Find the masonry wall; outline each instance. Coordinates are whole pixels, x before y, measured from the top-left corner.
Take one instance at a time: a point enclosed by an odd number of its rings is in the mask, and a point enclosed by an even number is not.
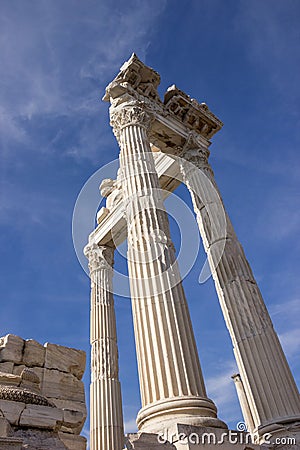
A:
[[[10,334],[0,339],[0,450],[13,449],[44,450],[53,449],[86,450],[86,439],[80,435],[87,415],[85,399],[84,385],[81,380],[85,369],[86,359],[84,351],[48,343],[43,345],[34,340],[24,340],[17,336]]]

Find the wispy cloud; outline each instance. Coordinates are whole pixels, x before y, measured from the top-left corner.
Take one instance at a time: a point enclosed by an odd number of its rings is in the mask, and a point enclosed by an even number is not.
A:
[[[22,8],[19,2],[2,2],[0,21],[1,36],[0,43],[1,65],[1,109],[0,113],[2,147],[9,148],[14,140],[21,141],[30,133],[30,149],[38,148],[37,142],[31,142],[39,137],[31,133],[29,123],[34,119],[40,119],[44,116],[56,118],[63,124],[61,136],[56,134],[56,144],[62,144],[62,137],[67,135],[67,116],[80,125],[81,130],[78,136],[78,141],[73,147],[73,152],[78,157],[80,148],[82,156],[88,156],[99,143],[100,108],[99,103],[104,89],[112,74],[117,72],[120,62],[131,55],[131,51],[136,51],[145,58],[152,26],[156,18],[164,9],[166,2],[157,2],[156,7],[151,4],[134,0],[125,4],[116,3],[116,8],[106,2],[93,3],[93,8],[89,8],[89,1],[84,3],[76,2],[76,9],[72,1],[67,0],[63,2],[55,1],[51,2],[45,1],[33,2],[30,8]],[[8,157],[12,153],[6,152]],[[62,149],[71,152],[68,148]]]
[[[258,218],[257,225],[260,232],[262,229],[265,239],[280,241],[296,236],[300,227],[299,203],[300,193],[298,187],[286,183],[279,188],[275,187],[267,196],[264,192],[264,197],[260,200],[264,201],[265,206]]]
[[[296,362],[297,357],[299,353],[300,347],[300,328],[299,324],[300,308],[300,302],[298,298],[293,298],[293,299],[279,303],[271,306],[271,315],[276,325],[278,322],[279,330],[279,337],[283,348],[286,355],[292,363]]]
[[[126,434],[131,433],[133,433],[137,431],[137,426],[135,417],[130,419],[126,420],[124,424],[124,430]]]
[[[240,416],[240,411],[237,402],[237,397],[233,381],[231,377],[234,373],[237,373],[237,367],[234,361],[230,360],[222,364],[222,370],[219,369],[217,375],[213,376],[207,378],[206,383],[208,393],[210,398],[214,401],[217,406],[219,411],[219,415],[226,420],[226,422],[236,423]]]
[[[299,355],[300,345],[300,327],[293,329],[279,335],[283,348],[287,357],[290,358]]]
[[[278,93],[282,96],[283,106],[287,104],[292,105],[298,109],[297,104],[299,100],[298,79],[297,71],[289,71],[286,67],[299,67],[300,61],[300,56],[298,51],[299,39],[298,14],[299,12],[297,2],[290,0],[284,2],[268,0],[262,2],[258,0],[248,2],[240,2],[235,22],[236,27],[242,35],[246,36],[248,40],[247,57],[265,71],[269,72],[269,80],[277,90]]]

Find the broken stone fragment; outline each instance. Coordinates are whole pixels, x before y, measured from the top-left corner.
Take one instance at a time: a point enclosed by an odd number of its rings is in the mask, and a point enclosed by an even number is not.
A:
[[[18,425],[21,413],[25,408],[25,403],[8,400],[4,400],[0,399],[0,409],[2,412],[5,418],[10,424],[11,425]]]
[[[75,376],[69,373],[65,373],[57,370],[52,369],[44,369],[44,374],[41,389],[42,395],[50,398],[75,401],[85,403],[85,397],[84,386],[82,382],[78,380]]]
[[[21,381],[21,376],[13,374],[2,372],[0,372],[0,385],[10,385],[19,386],[19,385]]]
[[[82,436],[76,436],[68,433],[62,432],[58,432],[59,437],[61,440],[65,445],[68,450],[86,450],[86,440],[87,439]]]
[[[23,359],[24,364],[29,367],[36,367],[34,366],[42,367],[44,366],[46,350],[44,346],[38,342],[32,339],[30,339],[25,341]]]
[[[83,413],[79,411],[65,409],[64,411],[63,409],[63,423],[61,429],[61,431],[79,435],[84,425],[85,418]]]
[[[4,416],[0,408],[0,436],[3,437],[7,437],[11,435],[12,434],[12,430],[10,425],[8,421]],[[0,447],[1,449],[1,445]]]
[[[4,363],[0,363],[0,372],[8,373],[12,374],[13,373],[14,363],[12,362],[2,362]]]
[[[24,368],[21,374],[21,380],[20,387],[23,388],[27,389],[39,394],[40,392],[40,379],[38,375],[31,369],[27,368]]]
[[[86,361],[86,356],[84,351],[66,347],[54,344],[46,343],[45,346],[46,351],[45,356],[45,368],[50,369],[56,369],[64,372],[73,374],[76,378],[81,379],[84,373]]]
[[[159,442],[158,435],[150,433],[137,433],[135,434],[128,434],[126,438],[126,447],[130,450],[147,450],[151,448],[151,450],[176,450],[175,446],[169,442],[161,443]]]
[[[35,428],[54,429],[52,430],[59,428],[62,422],[63,418],[63,411],[57,408],[50,407],[46,406],[28,404],[21,414],[19,424],[21,426],[31,427]]]
[[[22,362],[23,355],[24,341],[23,339],[19,337],[12,334],[8,334],[0,339],[0,362],[12,362],[17,364]]]

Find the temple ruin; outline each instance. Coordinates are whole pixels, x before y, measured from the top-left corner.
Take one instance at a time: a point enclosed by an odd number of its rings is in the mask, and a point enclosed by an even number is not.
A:
[[[162,102],[157,91],[160,81],[160,75],[133,55],[106,89],[104,100],[110,103],[110,122],[120,149],[120,166],[116,180],[105,180],[102,184],[103,194],[107,196],[106,206],[97,215],[98,225],[90,235],[85,251],[88,258],[91,278],[91,334],[92,358],[91,367],[90,450],[123,450],[124,444],[121,391],[118,373],[118,353],[112,279],[115,246],[128,239],[128,264],[142,408],[137,415],[138,433],[126,437],[126,446],[130,449],[197,449],[215,448],[213,444],[198,444],[180,440],[180,433],[201,435],[210,432],[217,436],[225,435],[221,448],[242,450],[263,448],[266,434],[272,438],[265,448],[300,448],[291,441],[291,445],[277,445],[275,439],[281,436],[299,438],[300,428],[300,410],[298,390],[256,281],[226,211],[209,160],[211,139],[222,127],[222,123],[210,110],[207,105],[191,98],[174,85],[167,90]],[[253,439],[251,444],[240,443],[233,445],[228,438],[229,432],[226,424],[219,419],[215,402],[207,396],[188,308],[169,228],[168,218],[164,206],[164,198],[177,187],[180,182],[185,183],[190,193],[202,240],[226,324],[230,335],[239,372],[234,379],[247,428]],[[163,443],[160,436],[167,431],[169,439]]]

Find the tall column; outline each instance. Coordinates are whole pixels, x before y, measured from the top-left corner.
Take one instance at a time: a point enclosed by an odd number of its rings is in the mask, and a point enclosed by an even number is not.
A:
[[[208,162],[209,150],[209,141],[192,132],[188,139],[181,155],[184,159],[180,163],[184,180],[191,194],[195,212],[223,313],[233,344],[236,359],[256,431],[261,435],[266,432],[274,432],[279,428],[277,424],[292,423],[300,419],[300,408],[298,391],[270,317],[242,247],[237,238],[229,218],[224,209],[222,201],[215,181],[213,172]]]
[[[235,384],[237,394],[243,415],[247,429],[249,433],[253,434],[254,430],[254,425],[252,415],[249,406],[243,383],[239,374],[233,374],[232,378]]]
[[[91,333],[90,337],[91,345],[91,375],[90,398],[90,450],[122,450],[124,446],[124,439],[121,392],[120,383],[118,377],[118,355],[114,301],[112,291],[113,261],[114,251],[113,247],[92,244],[85,247],[85,254],[89,260],[89,267],[91,279]]]
[[[194,424],[203,424],[220,427],[225,427],[224,423],[218,420],[214,403],[207,397],[201,370],[189,313],[176,260],[174,248],[170,238],[168,219],[163,203],[158,179],[148,137],[151,118],[140,105],[121,104],[110,108],[111,123],[120,146],[120,167],[122,188],[128,227],[128,262],[137,356],[142,406],[137,418],[139,430],[157,432],[176,422]]]

